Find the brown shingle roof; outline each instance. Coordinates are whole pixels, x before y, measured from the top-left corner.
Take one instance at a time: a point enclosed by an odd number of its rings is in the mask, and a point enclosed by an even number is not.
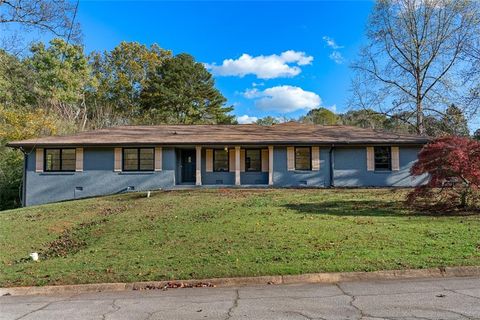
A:
[[[54,136],[11,142],[7,145],[14,147],[22,147],[63,145],[72,146],[101,145],[165,144],[278,144],[380,144],[384,143],[393,144],[423,144],[429,141],[429,137],[412,135],[391,133],[355,127],[343,126],[327,126],[293,123],[287,123],[270,126],[262,126],[253,124],[245,125],[169,125],[147,126],[122,126],[78,133],[73,135],[61,136]]]

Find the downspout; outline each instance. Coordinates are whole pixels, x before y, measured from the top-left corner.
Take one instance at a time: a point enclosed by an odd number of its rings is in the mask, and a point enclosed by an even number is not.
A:
[[[27,173],[27,169],[28,155],[26,151],[21,147],[18,149],[23,153],[24,157],[23,173],[22,186],[22,196],[20,200],[21,200],[22,207],[26,207],[26,193]]]
[[[330,188],[334,187],[334,150],[335,146],[332,144],[329,151],[329,169],[330,173],[329,178],[329,186]]]

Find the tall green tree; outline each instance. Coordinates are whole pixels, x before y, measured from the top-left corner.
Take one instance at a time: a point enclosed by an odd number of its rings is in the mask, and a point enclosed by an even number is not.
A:
[[[130,123],[132,119],[141,116],[140,101],[140,95],[145,86],[149,76],[155,74],[155,69],[161,65],[165,60],[171,58],[171,52],[163,49],[154,43],[150,48],[136,42],[122,42],[111,51],[106,51],[102,53],[93,53],[90,59],[94,77],[98,80],[98,86],[96,92],[90,97],[92,102],[92,116],[100,122],[93,125],[97,127],[100,126],[113,125],[121,123]]]
[[[356,126],[364,128],[379,129],[384,129],[387,118],[385,115],[377,113],[376,111],[369,109],[362,109],[360,110],[353,110],[349,111],[344,114],[340,115],[341,120],[343,124],[352,126]]]
[[[142,109],[145,113],[141,122],[149,124],[162,123],[201,124],[226,124],[235,122],[234,116],[229,114],[234,108],[230,106],[225,106],[226,99],[215,86],[214,79],[202,63],[196,62],[193,57],[187,54],[180,54],[170,59],[166,59],[161,65],[156,67],[154,72],[149,76],[144,89],[141,94]]]
[[[86,128],[88,117],[86,101],[86,92],[92,89],[96,84],[94,80],[91,76],[92,72],[86,56],[81,46],[69,44],[65,41],[61,39],[54,39],[50,42],[48,47],[41,43],[37,43],[32,46],[31,51],[32,55],[26,61],[31,72],[35,74],[35,91],[39,107],[43,108],[50,112],[54,113],[59,117],[66,122],[68,126],[82,130]]]
[[[393,114],[388,117],[383,114],[370,109],[362,109],[348,112],[340,115],[342,124],[400,133],[407,133],[414,134],[418,133],[415,126],[411,123],[415,121],[415,117],[412,113],[404,112]],[[468,124],[466,118],[463,114],[462,110],[454,105],[451,105],[446,109],[445,114],[431,114],[424,117],[425,134],[432,137],[439,137],[447,135],[465,136],[469,136]]]
[[[7,51],[0,50],[0,105],[9,108],[20,106],[34,105],[36,100],[34,89],[35,74],[30,71],[24,62],[13,55],[6,52]]]
[[[386,118],[384,122],[384,130],[392,132],[401,133],[406,133],[415,134],[416,132],[415,127],[411,124],[413,120],[412,115],[404,112],[398,114],[394,114],[391,116]]]
[[[268,126],[269,126],[280,123],[280,120],[277,118],[271,116],[267,116],[262,118],[261,118],[256,121],[255,123],[259,125]]]
[[[56,133],[56,121],[53,116],[48,116],[43,110],[39,109],[32,110],[27,107],[21,107],[19,106],[7,108],[0,105],[0,210],[10,209],[20,206],[20,200],[23,166],[23,156],[20,151],[5,147],[6,142],[13,140],[20,140]]]
[[[429,116],[425,116],[424,121],[425,130],[425,134],[431,137],[438,137],[445,136],[444,129],[445,127],[441,117],[436,116],[432,115],[427,115]]]
[[[453,104],[451,104],[446,110],[442,118],[443,131],[446,135],[463,136],[468,137],[469,133],[468,122],[463,112],[460,108]]]
[[[338,123],[339,121],[339,117],[333,112],[332,111],[322,107],[315,109],[309,111],[305,116],[300,119],[301,122],[322,125],[334,125]]]
[[[433,137],[452,136],[469,136],[468,122],[461,109],[452,104],[446,110],[444,114],[432,115],[425,116],[424,122],[425,126],[425,133],[429,136]],[[416,133],[413,130],[412,133]]]

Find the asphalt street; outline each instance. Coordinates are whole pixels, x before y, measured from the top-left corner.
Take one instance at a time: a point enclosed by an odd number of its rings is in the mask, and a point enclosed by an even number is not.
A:
[[[0,319],[53,319],[57,320],[64,319],[74,320],[79,319],[124,319],[128,320],[181,319],[360,319],[370,320],[391,319],[480,319],[480,278],[443,278],[432,279],[362,282],[346,282],[335,284],[268,285],[230,288],[202,288],[115,292],[88,293],[62,296],[0,296]]]

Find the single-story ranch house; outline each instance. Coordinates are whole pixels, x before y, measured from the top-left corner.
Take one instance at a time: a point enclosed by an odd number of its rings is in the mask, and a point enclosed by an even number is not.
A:
[[[24,205],[33,205],[78,198],[118,193],[133,190],[153,190],[163,188],[174,188],[179,185],[216,186],[331,187],[409,187],[424,183],[425,177],[415,178],[410,175],[409,171],[423,145],[429,141],[428,137],[391,133],[346,126],[324,126],[293,123],[287,123],[268,126],[252,125],[169,125],[147,126],[122,126],[86,132],[65,136],[55,136],[12,142],[8,146],[22,149],[25,154],[24,184],[23,193]]]

